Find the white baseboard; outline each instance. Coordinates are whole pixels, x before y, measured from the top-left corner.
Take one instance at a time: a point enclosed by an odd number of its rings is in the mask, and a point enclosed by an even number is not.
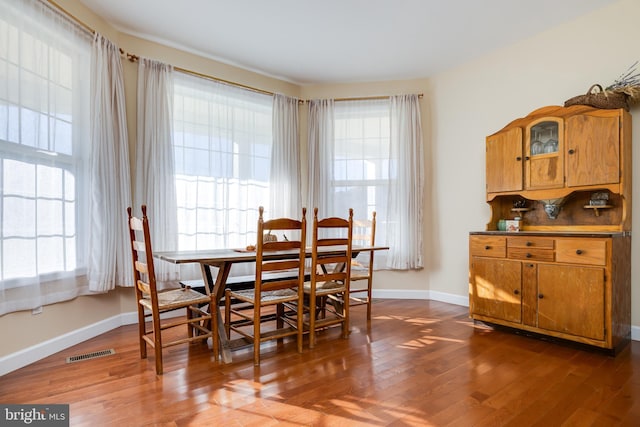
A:
[[[126,324],[132,323],[129,318],[133,318],[133,323],[137,322],[137,315],[134,311],[130,317],[128,313],[115,316],[56,337],[8,355],[0,357],[0,376],[23,367],[70,347]]]
[[[121,314],[81,328],[11,354],[0,357],[0,377],[8,373],[21,368],[58,352],[121,326],[137,323],[137,312],[130,312]],[[433,300],[468,307],[468,298],[457,295],[433,291],[408,290],[404,291],[392,290],[373,290],[373,297],[385,299],[412,299]],[[640,341],[640,326],[631,326],[631,340]]]
[[[68,348],[121,326],[133,324],[137,324],[138,320],[138,316],[137,312],[131,312],[118,315],[112,317],[78,329],[35,345],[5,356],[0,357],[0,377],[8,373],[23,367]],[[164,318],[174,316],[178,316],[182,314],[178,312],[172,312],[160,317]]]

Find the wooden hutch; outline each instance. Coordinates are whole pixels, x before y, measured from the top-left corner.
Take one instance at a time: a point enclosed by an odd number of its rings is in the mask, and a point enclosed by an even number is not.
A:
[[[527,116],[513,121],[501,130],[486,138],[486,199],[491,209],[491,217],[485,231],[471,232],[469,244],[469,298],[470,316],[476,320],[586,344],[616,352],[629,342],[631,330],[631,170],[631,115],[624,109],[599,109],[579,105],[569,107],[549,106],[534,111]],[[503,221],[520,218],[518,232],[504,231]]]

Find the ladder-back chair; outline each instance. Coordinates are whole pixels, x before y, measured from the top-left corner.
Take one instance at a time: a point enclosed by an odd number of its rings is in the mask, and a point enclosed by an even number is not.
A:
[[[335,325],[342,325],[342,338],[347,338],[349,334],[349,292],[351,269],[353,220],[353,210],[349,208],[349,215],[347,219],[336,217],[318,219],[318,209],[314,208],[314,214],[310,282],[305,282],[304,291],[306,295],[308,318],[304,319],[306,328],[309,332],[309,347],[314,348],[316,339],[316,331]],[[331,250],[330,255],[326,250]]]
[[[260,365],[260,347],[262,342],[292,336],[296,336],[298,353],[303,351],[303,328],[302,317],[299,313],[303,306],[303,287],[305,271],[306,208],[302,209],[302,219],[280,218],[265,221],[263,217],[264,209],[260,206],[257,232],[255,288],[247,290],[237,290],[225,289],[225,327],[228,339],[232,331],[248,339],[253,341],[254,365]],[[280,251],[293,252],[290,256],[274,259],[269,256]],[[275,309],[275,316],[269,316],[264,314]],[[241,303],[247,303],[252,309],[247,310],[247,306]],[[231,304],[237,302],[241,304]]]
[[[156,373],[160,376],[163,372],[163,361],[162,350],[170,346],[197,341],[203,341],[206,345],[206,340],[213,337],[211,326],[211,316],[203,307],[212,307],[213,301],[206,287],[207,295],[195,291],[187,287],[181,288],[180,282],[162,285],[166,290],[159,291],[157,286],[146,205],[142,205],[142,218],[132,216],[131,206],[127,208],[134,274],[134,285],[136,294],[138,313],[140,354],[142,359],[147,358],[147,345],[154,349]],[[175,337],[168,341],[163,340],[163,331],[183,325],[187,326],[187,336]],[[185,309],[186,313],[185,317],[174,317],[161,321],[161,314],[180,309]],[[151,328],[147,327],[147,317],[151,318]]]

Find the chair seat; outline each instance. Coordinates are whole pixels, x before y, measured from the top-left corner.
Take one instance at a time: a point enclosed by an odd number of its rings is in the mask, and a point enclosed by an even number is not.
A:
[[[334,281],[326,281],[316,285],[316,296],[322,296],[326,294],[331,294],[344,291],[346,289],[345,284]],[[311,282],[304,282],[304,293],[311,293]]]
[[[280,289],[282,290],[264,291],[261,294],[261,303],[279,303],[297,300],[298,296],[297,292],[291,289]],[[232,296],[243,301],[253,304],[255,299],[255,290],[244,290],[240,291],[231,292]]]
[[[210,303],[210,297],[188,288],[183,288],[179,289],[174,289],[158,293],[158,305],[160,310],[170,310],[185,306],[185,304],[206,304]],[[152,304],[150,298],[144,298],[139,300],[139,303],[149,310],[152,310]]]

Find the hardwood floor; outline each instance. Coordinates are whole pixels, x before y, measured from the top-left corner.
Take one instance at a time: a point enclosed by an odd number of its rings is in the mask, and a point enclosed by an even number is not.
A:
[[[637,425],[640,421],[640,342],[633,342],[616,357],[559,343],[548,342],[488,328],[469,319],[467,308],[433,301],[385,300],[374,302],[371,324],[367,326],[365,305],[352,309],[351,336],[346,340],[339,338],[339,327],[319,334],[316,348],[298,354],[293,340],[263,346],[261,367],[253,367],[251,348],[234,352],[233,364],[215,363],[206,346],[199,344],[176,346],[165,352],[164,376],[155,376],[153,354],[146,360],[139,359],[135,325],[122,327],[11,373],[0,378],[0,403],[70,403],[71,426],[116,426],[167,425],[284,426],[582,426]],[[116,355],[68,364],[65,357],[112,348]]]

